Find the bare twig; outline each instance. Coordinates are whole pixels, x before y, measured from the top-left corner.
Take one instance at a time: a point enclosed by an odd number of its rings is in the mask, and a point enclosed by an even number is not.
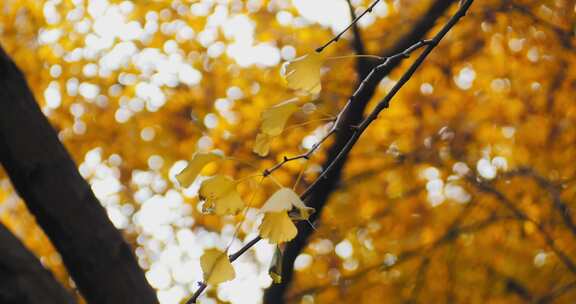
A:
[[[367,9],[355,18],[352,21],[345,29],[340,32],[330,40],[320,47],[316,49],[316,52],[320,53],[321,52],[328,46],[333,43],[337,42],[341,37],[341,36],[358,22],[363,16],[372,11],[375,6],[381,1],[379,0],[375,0]]]
[[[283,160],[272,167],[264,170],[262,174],[265,177],[269,175],[275,171],[279,169],[285,164],[291,161],[294,161],[300,159],[304,159],[308,160],[312,155],[320,146],[323,142],[327,140],[331,135],[335,133],[336,130],[333,128],[326,134],[305,153],[304,153],[291,157],[284,156]]]
[[[387,69],[391,63],[399,59],[409,58],[410,54],[424,46],[430,46],[434,43],[434,39],[430,40],[422,40],[417,42],[401,52],[390,56],[385,58],[383,62],[371,70],[367,77],[364,78],[358,87],[349,99],[343,108],[338,115],[335,122],[334,127],[337,131],[338,130],[344,127],[344,116],[348,109],[366,87],[370,83],[374,81],[377,78],[380,71]],[[394,96],[396,92],[394,92],[390,99]],[[402,83],[400,87],[403,85]]]
[[[354,48],[355,53],[358,55],[365,54],[365,48],[357,22],[352,24],[352,31],[354,35],[353,43],[352,44]],[[355,12],[355,10],[351,2],[351,0],[347,0],[347,3],[350,11],[351,17],[354,20],[358,18]],[[377,0],[376,3],[378,2]]]

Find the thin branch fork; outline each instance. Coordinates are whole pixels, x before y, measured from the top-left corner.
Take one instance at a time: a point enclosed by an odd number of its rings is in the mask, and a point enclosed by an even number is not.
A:
[[[294,161],[300,159],[304,159],[308,160],[312,155],[321,145],[324,142],[333,134],[337,131],[335,128],[331,128],[331,130],[326,134],[306,152],[295,156],[291,157],[284,156],[282,161],[270,168],[266,169],[262,172],[263,177],[266,177],[275,171],[279,169],[285,164],[291,161]]]
[[[359,138],[370,124],[375,120],[380,112],[389,106],[389,103],[396,94],[412,76],[432,51],[461,18],[465,15],[474,0],[467,0],[462,4],[458,10],[449,20],[435,37],[429,40],[421,40],[398,54],[387,57],[382,64],[373,69],[370,74],[375,74],[374,70],[385,67],[390,63],[392,58],[396,59],[407,58],[411,53],[420,48],[426,46],[424,50],[396,84],[392,89],[368,116],[362,122],[358,127],[354,127],[354,132],[351,138],[337,156],[323,172],[317,178],[314,183],[307,188],[301,195],[301,199],[305,200],[313,191],[320,180],[326,177],[327,173],[331,171],[335,164],[345,157],[350,151]],[[361,91],[362,83],[349,100],[346,106],[340,111],[332,130],[327,134],[332,134],[341,128],[342,114],[346,112],[354,98]],[[262,239],[259,235],[247,243],[235,253],[229,256],[230,262],[234,261]],[[207,287],[205,283],[201,283],[199,288],[185,304],[196,303],[197,299]],[[343,32],[318,49],[317,52],[321,52],[326,46],[338,40]],[[371,5],[369,9],[358,16],[352,23],[356,22],[374,7],[379,0]],[[277,167],[276,170],[291,159],[286,158],[280,164],[273,167]],[[305,158],[296,156],[296,159]]]
[[[372,69],[366,78],[364,78],[356,90],[349,98],[346,104],[338,114],[331,129],[308,151],[305,153],[290,157],[284,156],[283,160],[272,167],[264,170],[262,174],[265,177],[279,169],[288,162],[300,159],[309,159],[312,155],[320,146],[324,142],[331,136],[340,130],[345,127],[343,118],[349,109],[351,105],[366,87],[368,83],[374,82],[377,76],[380,71],[385,69],[396,60],[409,58],[412,53],[425,46],[429,46],[435,44],[435,40],[431,39],[429,40],[420,40],[403,51],[393,55],[382,58],[383,62]],[[350,128],[357,129],[357,126],[349,126]]]
[[[342,159],[347,155],[363,133],[372,122],[376,120],[381,111],[389,107],[389,103],[396,94],[412,76],[436,46],[456,23],[464,16],[474,0],[468,0],[462,4],[457,12],[450,19],[435,37],[428,42],[426,47],[416,60],[404,74],[387,95],[379,102],[375,108],[362,122],[357,128],[344,147],[335,158],[321,174],[312,185],[311,184],[302,195],[303,199],[309,196],[321,179],[326,177],[328,172]],[[338,119],[334,127],[338,128]],[[424,43],[423,41],[419,43]]]
[[[335,130],[338,130],[344,127],[344,120],[345,114],[351,106],[351,105],[357,98],[366,88],[368,84],[376,80],[377,76],[381,71],[387,69],[392,62],[398,59],[402,59],[409,58],[410,54],[422,47],[427,46],[433,44],[433,40],[421,40],[399,53],[384,58],[382,63],[373,68],[367,76],[362,81],[356,90],[348,100],[343,108],[338,115],[335,122],[334,127]]]
[[[265,177],[282,167],[285,163],[300,159],[309,159],[314,152],[319,148],[319,146],[331,136],[343,128],[344,120],[343,118],[350,107],[351,104],[370,82],[374,81],[378,72],[386,68],[395,60],[400,59],[409,58],[410,54],[422,47],[433,44],[433,40],[421,40],[411,46],[405,50],[392,56],[384,57],[382,63],[373,68],[366,78],[364,78],[357,89],[349,99],[344,107],[338,114],[330,131],[320,139],[320,141],[313,146],[310,150],[305,153],[291,157],[284,156],[283,160],[272,167],[264,170],[262,174]],[[350,127],[356,129],[358,127],[352,126]]]

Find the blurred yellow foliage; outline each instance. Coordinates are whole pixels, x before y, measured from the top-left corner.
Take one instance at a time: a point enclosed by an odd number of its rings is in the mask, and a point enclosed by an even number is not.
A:
[[[210,285],[233,279],[235,273],[226,256],[214,246],[239,248],[239,240],[247,240],[258,234],[276,244],[295,238],[297,231],[286,211],[256,212],[282,184],[301,194],[318,176],[332,141],[328,140],[309,160],[287,164],[265,179],[256,176],[285,157],[307,152],[331,127],[330,123],[360,83],[354,58],[325,61],[316,53],[295,57],[332,38],[341,21],[325,17],[340,12],[346,21],[349,11],[344,1],[210,1],[137,1],[5,0],[0,3],[0,43],[22,69],[37,100],[115,224],[131,244],[152,285],[163,295],[175,289],[184,291],[176,303],[195,290],[199,262]],[[286,298],[292,303],[406,303],[522,303],[526,302],[575,303],[576,295],[576,231],[570,220],[576,217],[576,104],[574,100],[576,64],[574,25],[576,10],[573,1],[502,1],[476,1],[468,14],[446,37],[351,151],[336,190],[332,193],[313,236],[296,263],[296,274]],[[359,25],[367,54],[385,55],[412,27],[435,1],[383,1]],[[0,219],[28,246],[68,289],[75,289],[58,255],[10,185],[4,173],[0,173]],[[242,264],[254,274],[243,278],[260,290],[269,283],[260,275],[267,272],[271,248],[256,248]],[[367,109],[372,109],[398,80],[413,59],[407,59],[377,85]],[[351,32],[321,54],[330,57],[354,55]],[[239,288],[213,292],[207,296],[222,303],[239,295]],[[311,15],[299,2],[322,2],[320,12]],[[226,217],[203,215],[198,186],[206,208]],[[371,1],[350,1],[358,8],[366,8]],[[282,104],[296,95],[292,89],[309,93]],[[436,32],[446,18],[440,18],[430,33]]]

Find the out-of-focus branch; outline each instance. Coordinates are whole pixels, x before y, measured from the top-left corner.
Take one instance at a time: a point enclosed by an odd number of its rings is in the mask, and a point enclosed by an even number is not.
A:
[[[519,297],[524,301],[528,302],[532,302],[534,298],[533,293],[521,282],[517,279],[511,276],[502,273],[490,265],[486,264],[484,266],[489,273],[493,276],[503,281],[505,285],[506,290],[517,295]]]
[[[457,239],[460,235],[478,232],[502,221],[517,220],[516,217],[491,215],[487,218],[474,223],[457,227],[453,227],[445,232],[440,238],[428,245],[420,246],[416,248],[406,250],[397,255],[396,263],[383,262],[367,267],[351,275],[344,276],[339,280],[344,281],[354,281],[364,276],[372,271],[379,270],[388,271],[402,264],[420,256],[424,253],[430,254],[432,251],[452,242]],[[325,285],[315,286],[290,294],[287,298],[287,300],[295,300],[305,295],[321,292],[335,286],[332,284]]]
[[[553,302],[554,300],[555,299],[576,288],[576,281],[573,281],[560,287],[541,297],[535,301],[535,303],[544,304]]]
[[[352,31],[353,35],[352,46],[354,50],[357,55],[361,55],[366,54],[364,43],[358,24],[358,22],[354,22],[352,26]],[[370,63],[365,57],[358,57],[356,60],[356,71],[360,76]],[[359,18],[356,15],[355,10],[351,2],[351,0],[347,0],[347,2],[352,19],[355,20]],[[380,0],[375,1],[373,5],[377,4]]]
[[[414,285],[411,292],[410,299],[405,303],[417,303],[419,295],[425,283],[426,275],[430,265],[430,257],[424,256],[421,261],[417,271]]]
[[[553,202],[554,207],[559,213],[564,223],[569,229],[576,238],[576,224],[572,216],[572,212],[568,204],[562,200],[560,193],[560,186],[555,184],[551,181],[537,172],[531,168],[527,167],[521,167],[517,169],[506,173],[503,176],[508,177],[521,176],[530,178],[534,180],[539,186],[547,191],[551,197]]]
[[[572,41],[574,38],[574,31],[570,29],[565,29],[535,14],[534,14],[533,10],[525,6],[514,1],[508,1],[509,7],[515,10],[532,19],[536,23],[540,24],[544,26],[555,33],[558,37],[563,47],[569,50],[574,50],[572,45]],[[537,1],[536,5],[540,5],[540,1]]]
[[[40,262],[4,225],[0,223],[0,303],[15,304],[72,304],[76,303],[75,298],[58,283],[50,272],[44,268]]]
[[[512,214],[520,220],[533,224],[534,226],[543,238],[546,244],[572,273],[576,274],[576,262],[558,247],[554,239],[542,224],[531,218],[519,208],[501,192],[492,185],[473,176],[469,176],[467,179],[468,182],[480,191],[491,195],[507,209],[512,212]]]
[[[16,190],[62,257],[64,263],[82,294],[89,303],[128,303],[151,304],[158,303],[155,292],[148,283],[131,249],[109,219],[106,212],[92,191],[90,186],[79,173],[76,165],[39,107],[22,73],[4,50],[0,47],[0,160]]]

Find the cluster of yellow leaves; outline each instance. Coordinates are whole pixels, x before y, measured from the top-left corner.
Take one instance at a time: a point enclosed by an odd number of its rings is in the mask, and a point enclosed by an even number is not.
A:
[[[270,197],[259,211],[264,212],[264,217],[260,229],[260,236],[268,240],[272,243],[278,244],[292,240],[297,234],[297,229],[287,212],[296,207],[304,217],[306,220],[313,209],[306,206],[300,198],[292,189],[286,188],[281,188]]]
[[[306,220],[315,209],[307,207],[296,193],[291,189],[283,187],[270,196],[260,210],[264,215],[259,230],[260,236],[274,244],[279,244],[292,240],[297,234],[297,229],[293,220]],[[221,216],[226,215],[234,215],[245,208],[245,204],[240,195],[236,190],[237,182],[231,178],[223,175],[215,175],[202,181],[198,191],[198,197],[204,201],[203,208],[204,212]],[[213,249],[205,252],[201,259],[201,263],[204,274],[204,278],[207,284],[217,284],[234,278],[234,271],[226,253]],[[292,99],[275,107],[263,114],[264,118],[262,126],[262,131],[272,135],[279,135],[282,131],[289,115],[284,115],[298,109]],[[181,186],[188,187],[194,182],[204,167],[210,163],[220,161],[222,156],[212,153],[195,153],[187,166],[176,177]],[[295,208],[298,212],[296,216],[290,217],[288,212]]]
[[[268,198],[260,210],[264,215],[259,231],[260,236],[274,244],[280,244],[291,240],[296,237],[298,231],[293,220],[307,220],[314,209],[307,207],[296,193],[291,189],[283,187]],[[202,182],[199,191],[200,200],[204,200],[203,211],[220,215],[233,215],[244,208],[245,204],[236,190],[236,183],[231,178],[220,175],[216,175]],[[311,94],[318,94],[321,90],[321,79],[322,55],[316,51],[286,63],[282,66],[282,75],[286,81],[288,87],[300,93]],[[253,152],[262,157],[269,155],[271,141],[282,134],[289,118],[299,110],[297,97],[278,104],[264,111],[261,115],[261,125],[254,144]],[[216,284],[233,279],[235,275],[226,253],[213,249],[206,252],[201,259],[204,278],[207,284]],[[219,156],[209,153],[198,153],[193,156],[188,167],[179,174],[177,178],[181,185],[191,185],[206,164],[219,160]],[[271,275],[276,283],[281,281],[280,273],[272,271]],[[291,218],[288,212],[295,208],[298,212],[296,216]],[[277,257],[273,264],[281,264],[281,258]]]
[[[323,61],[323,55],[317,52],[313,52],[283,64],[281,73],[289,88],[299,93],[316,95],[320,93],[321,89],[321,69]],[[288,120],[299,108],[297,104],[298,99],[294,98],[276,105],[263,112],[261,116],[261,124],[260,131],[257,135],[253,149],[253,152],[262,157],[267,156],[269,152],[272,139],[280,135],[283,131]]]
[[[300,215],[293,219],[307,219],[314,209],[306,206],[295,192],[291,189],[283,187],[274,193],[265,203],[260,210],[264,215],[259,231],[260,236],[274,244],[279,244],[292,240],[297,234],[297,229],[288,212],[296,207]],[[204,181],[199,189],[199,196],[205,200],[204,210],[220,215],[233,214],[244,208],[244,203],[235,189],[235,182],[227,177],[217,175]],[[201,259],[201,264],[204,275],[204,279],[207,284],[217,284],[234,279],[235,273],[226,253],[215,249],[210,249],[205,252]],[[273,274],[274,281],[280,281],[280,274]]]

